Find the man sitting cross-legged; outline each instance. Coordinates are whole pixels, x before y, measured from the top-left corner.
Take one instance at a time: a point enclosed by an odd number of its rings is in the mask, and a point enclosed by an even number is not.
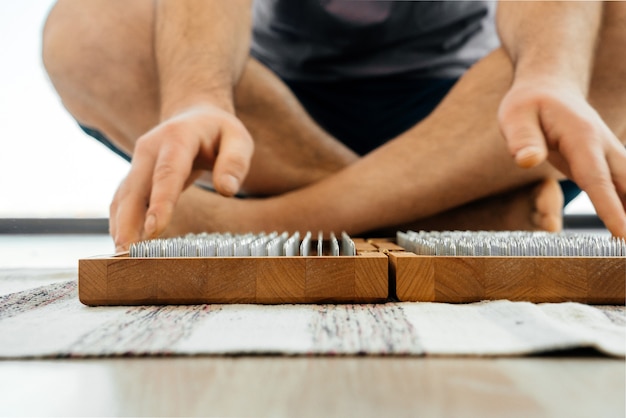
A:
[[[366,2],[320,1],[257,0],[253,7],[248,0],[215,1],[197,0],[157,1],[63,0],[54,5],[44,31],[44,64],[66,107],[87,131],[133,161],[111,204],[110,231],[119,250],[142,238],[202,231],[345,230],[353,234],[388,228],[461,229],[560,229],[563,196],[557,182],[568,177],[588,194],[611,233],[626,237],[626,117],[626,54],[626,4],[615,2],[503,2],[498,6],[496,21],[501,46],[469,60],[487,34],[489,14],[480,3],[465,2]]]

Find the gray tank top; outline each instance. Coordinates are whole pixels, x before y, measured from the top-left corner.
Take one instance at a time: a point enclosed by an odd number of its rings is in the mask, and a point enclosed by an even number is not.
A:
[[[424,77],[458,77],[476,61],[499,45],[493,21],[494,8],[492,2],[466,1],[365,1],[343,0],[254,0],[254,18],[251,54],[285,79],[301,81],[332,80],[400,75],[413,78]]]

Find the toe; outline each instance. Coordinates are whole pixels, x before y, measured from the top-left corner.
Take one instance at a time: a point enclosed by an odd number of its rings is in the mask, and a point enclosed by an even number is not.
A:
[[[534,189],[532,195],[533,201],[533,211],[531,220],[537,229],[553,232],[562,230],[563,217],[562,213],[564,200],[562,191],[557,180],[553,179],[548,179],[539,183]]]

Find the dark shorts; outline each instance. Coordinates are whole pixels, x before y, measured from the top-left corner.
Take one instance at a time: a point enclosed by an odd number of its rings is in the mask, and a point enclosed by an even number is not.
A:
[[[365,155],[382,144],[404,132],[426,117],[444,98],[455,83],[457,79],[414,79],[410,80],[390,79],[362,80],[327,82],[308,82],[284,80],[316,122],[333,136],[361,155]],[[130,162],[130,157],[118,148],[100,132],[85,126],[80,126],[86,133],[98,140],[126,160]],[[561,182],[566,205],[580,193],[580,189],[571,181]]]

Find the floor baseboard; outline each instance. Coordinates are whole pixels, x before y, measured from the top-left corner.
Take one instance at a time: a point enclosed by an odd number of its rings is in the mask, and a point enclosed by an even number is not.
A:
[[[108,234],[108,218],[0,218],[0,234]],[[601,220],[594,214],[572,214],[564,216],[564,229],[572,230],[581,229],[606,229]]]

